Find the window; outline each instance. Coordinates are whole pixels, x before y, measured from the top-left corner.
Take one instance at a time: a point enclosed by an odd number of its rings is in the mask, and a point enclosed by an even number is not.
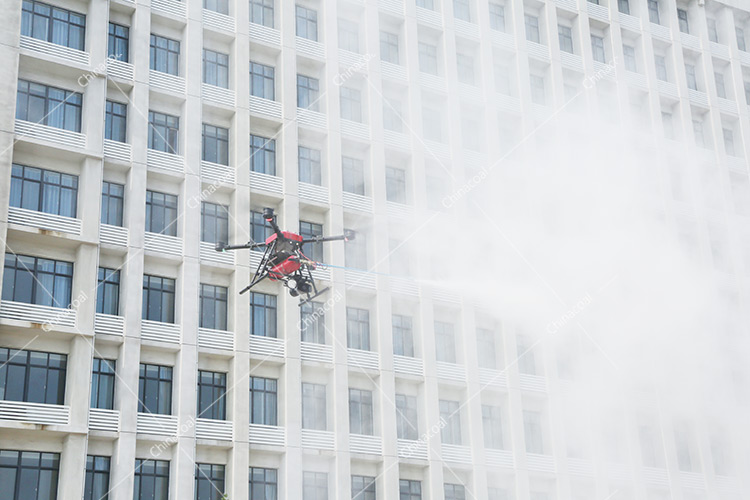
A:
[[[394,354],[403,356],[414,357],[413,333],[412,328],[412,317],[394,314],[392,317],[393,342]]]
[[[179,75],[179,66],[180,42],[178,41],[152,34],[150,35],[150,69],[161,72],[173,75]]]
[[[460,413],[460,407],[458,401],[443,400],[439,400],[439,407],[440,419],[445,424],[441,431],[441,443],[448,444],[461,445],[462,441],[461,436]]]
[[[341,118],[357,122],[362,122],[361,92],[357,89],[340,86],[340,108]]]
[[[81,51],[85,50],[85,15],[81,14],[34,0],[23,0],[22,8],[21,35],[30,37]]]
[[[125,62],[129,62],[129,27],[110,22],[108,32],[108,58],[119,60]]]
[[[495,335],[493,331],[488,329],[477,329],[477,339],[478,361],[478,365],[483,368],[495,369],[497,366]]]
[[[705,137],[703,128],[703,124],[701,120],[692,120],[693,128],[696,145],[703,148],[706,146],[705,141]]]
[[[127,130],[127,104],[120,103],[108,100],[106,102],[105,127],[105,139],[111,140],[124,143],[127,142],[126,134]]]
[[[110,457],[87,455],[86,462],[84,492],[84,500],[107,500],[109,492]]]
[[[526,40],[537,43],[541,43],[540,33],[539,26],[539,21],[538,17],[530,14],[524,14],[525,26]]]
[[[595,35],[591,35],[592,51],[592,55],[594,60],[601,63],[606,63],[606,58],[604,44],[604,40],[602,37]]]
[[[298,5],[296,5],[296,35],[300,37],[314,41],[318,41],[317,11]]]
[[[437,109],[427,107],[423,107],[422,111],[423,127],[423,135],[425,139],[441,142],[443,139],[443,129],[441,112]]]
[[[318,79],[298,74],[297,77],[297,105],[299,108],[308,109],[314,111],[319,111],[319,94],[320,88]]]
[[[139,406],[138,411],[156,414],[171,415],[172,409],[172,367],[150,364],[141,363],[139,375]]]
[[[271,100],[275,100],[275,71],[274,67],[252,62],[250,62],[250,95]]]
[[[134,491],[134,500],[168,500],[169,496],[169,487],[170,465],[169,461],[162,460],[136,459],[135,464]]]
[[[742,28],[736,27],[735,29],[736,33],[736,37],[737,41],[738,49],[742,51],[746,51],[746,42],[744,30]]]
[[[250,142],[251,171],[271,175],[276,175],[276,152],[275,147],[276,143],[275,139],[262,137],[257,135],[250,135]]]
[[[523,410],[523,419],[525,443],[525,448],[527,453],[544,454],[541,413],[535,411]]]
[[[723,74],[715,72],[714,77],[715,75],[715,80],[717,95],[720,99],[721,98],[727,99],[726,89]]]
[[[419,42],[418,46],[419,52],[419,67],[420,71],[426,73],[434,75],[438,75],[437,47],[427,43]]]
[[[351,478],[352,500],[376,500],[376,477],[353,475]]]
[[[419,439],[418,432],[419,427],[418,423],[417,397],[400,394],[395,394],[395,400],[396,412],[397,434],[398,439],[404,439],[415,440]]]
[[[278,470],[274,469],[254,467],[250,467],[249,472],[249,500],[277,500],[278,490]]]
[[[630,9],[629,0],[618,0],[618,8],[619,12],[630,15]]]
[[[114,405],[114,396],[116,369],[116,361],[97,358],[93,358],[90,408],[113,410]]]
[[[373,403],[372,392],[367,390],[353,389],[349,388],[349,411],[350,433],[354,434],[369,435],[373,435]]]
[[[16,119],[37,123],[48,126],[76,132],[81,132],[82,94],[59,88],[19,79],[17,88]]]
[[[309,472],[305,471],[303,474],[303,500],[328,500],[328,474],[323,472]]]
[[[732,130],[727,128],[723,128],[723,137],[724,141],[725,153],[730,156],[735,156],[734,135]]]
[[[250,226],[251,237],[254,242],[260,242],[264,241],[272,234],[272,230],[269,224],[266,222],[262,212],[251,211],[251,228]]]
[[[174,154],[178,154],[179,150],[179,117],[157,112],[149,111],[149,121],[148,148],[155,150]]]
[[[306,342],[310,342],[320,344],[325,344],[325,312],[320,302],[307,302],[300,307],[301,320],[300,324],[301,328],[301,341]]]
[[[345,257],[345,266],[357,269],[367,269],[367,239],[365,233],[359,232],[354,240],[347,241],[344,243]]]
[[[149,275],[144,274],[143,281],[142,306],[142,319],[167,323],[174,323],[175,287],[175,279]]]
[[[337,28],[338,26],[338,47],[341,49],[356,53],[359,53],[359,27],[356,22],[343,19],[338,19]]]
[[[707,18],[707,23],[709,40],[715,43],[719,43],[717,23],[716,19]]]
[[[504,6],[494,3],[490,3],[489,6],[490,21],[490,25],[491,29],[502,32],[506,32],[505,15]]]
[[[465,489],[463,485],[457,484],[444,483],[444,500],[465,500],[466,496]]]
[[[494,64],[495,91],[504,95],[511,95],[511,90],[510,69],[508,66],[501,64]]]
[[[672,113],[666,112],[662,112],[662,122],[664,130],[665,137],[668,139],[675,139],[675,131],[674,126],[673,117]]]
[[[77,176],[23,165],[13,164],[12,168],[10,206],[40,212],[68,217],[76,217],[77,211],[77,196],[78,180]]]
[[[635,53],[635,47],[629,45],[623,44],[623,50],[625,70],[633,72],[637,72],[637,65]]]
[[[472,21],[471,20],[471,11],[470,4],[469,0],[453,0],[453,12],[456,19],[468,22]]]
[[[656,430],[653,426],[646,424],[640,424],[638,430],[640,446],[643,465],[647,467],[658,467],[663,465],[663,460],[659,460],[663,458],[657,449],[657,446],[661,446],[661,439],[657,435]]]
[[[532,102],[536,104],[544,105],[546,102],[546,97],[545,82],[543,76],[534,75],[530,75],[531,97]]]
[[[434,325],[435,335],[436,359],[441,362],[456,363],[456,349],[454,331],[453,325],[445,322],[436,321]]]
[[[274,379],[250,376],[250,423],[255,424],[276,426],[277,422],[278,393],[277,395],[278,380]]]
[[[214,464],[196,463],[195,474],[195,500],[222,500],[227,497],[224,496],[225,482],[225,466],[220,464]]]
[[[517,336],[517,348],[518,368],[520,373],[530,375],[536,375],[536,362],[533,347],[528,345],[528,338],[524,336]]]
[[[488,489],[488,500],[508,500],[512,497],[509,496],[508,490],[500,488],[490,487]]]
[[[307,383],[302,383],[302,429],[327,430],[326,385]]]
[[[158,233],[176,237],[177,231],[177,196],[159,192],[147,190],[146,203],[146,214],[145,231],[154,233]]]
[[[398,35],[380,30],[380,54],[381,60],[394,64],[399,64],[399,46]]]
[[[402,204],[406,203],[406,172],[402,169],[385,166],[386,182],[386,197],[387,201]]]
[[[229,88],[229,55],[205,49],[203,51],[203,83],[227,89]]]
[[[299,146],[298,151],[299,181],[302,182],[319,186],[322,184],[321,151],[317,149]]]
[[[211,11],[226,15],[229,15],[229,0],[204,0],[203,5],[204,8]]]
[[[654,58],[655,59],[656,75],[657,79],[664,81],[668,81],[667,69],[665,56],[659,55],[655,55]]]
[[[364,171],[364,165],[361,159],[354,158],[343,156],[341,160],[342,164],[342,169],[343,191],[364,196],[365,194]]]
[[[199,306],[200,328],[205,328],[224,331],[227,331],[227,316],[228,292],[227,287],[210,285],[200,283],[200,302]]]
[[[353,349],[366,350],[370,350],[370,330],[369,311],[365,309],[346,307],[347,323],[347,347]]]
[[[399,480],[399,500],[422,500],[421,489],[421,481],[413,480]]]
[[[274,27],[274,0],[250,0],[250,22],[272,28]]]
[[[686,10],[677,8],[677,13],[679,25],[679,30],[684,33],[689,34],[689,27],[688,14]]]
[[[458,53],[460,54],[456,54],[457,62],[457,74],[459,82],[471,85],[475,85],[475,79],[474,58],[468,55]]]
[[[384,98],[383,101],[383,129],[396,132],[403,132],[402,105],[400,101],[394,99]]]
[[[198,370],[198,387],[197,418],[201,418],[215,420],[226,420],[226,373]]]
[[[0,400],[60,405],[64,405],[67,360],[67,356],[63,354],[5,348],[0,348]]]
[[[123,223],[124,185],[103,181],[102,188],[101,223],[115,226],[122,227]]]
[[[697,82],[696,75],[695,66],[691,64],[685,64],[686,77],[688,89],[697,90]]]
[[[660,24],[659,5],[657,0],[648,0],[648,9],[649,19],[651,23]]]
[[[434,0],[416,0],[416,5],[417,7],[424,8],[430,10],[434,10]]]
[[[50,453],[31,451],[4,450],[0,451],[0,476],[3,480],[3,498],[9,500],[44,500],[55,499],[57,495],[58,480],[60,457],[59,453]]]
[[[483,434],[484,436],[484,447],[491,449],[503,449],[502,423],[501,408],[497,406],[486,405],[482,405]]]
[[[273,295],[255,292],[251,292],[250,297],[251,335],[277,338],[277,297]]]
[[[573,54],[574,52],[573,46],[572,29],[568,26],[558,25],[558,34],[560,50],[566,52]]]
[[[73,274],[73,263],[29,256],[6,253],[4,270],[2,300],[13,301],[55,307],[66,308],[70,306]]]
[[[98,274],[97,297],[97,303],[96,312],[100,314],[119,315],[119,300],[120,270],[98,267]]]
[[[222,205],[206,202],[201,202],[201,241],[214,244],[217,243],[226,243],[228,240],[228,228],[229,220],[228,207]]]
[[[304,221],[300,221],[300,235],[305,239],[309,239],[323,235],[323,226],[320,224]],[[319,261],[323,260],[323,245],[321,241],[316,243],[308,243],[302,249],[310,260]]]

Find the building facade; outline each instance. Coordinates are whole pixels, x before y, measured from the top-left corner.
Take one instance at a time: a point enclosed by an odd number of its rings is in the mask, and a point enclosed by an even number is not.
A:
[[[727,448],[710,431],[686,431],[656,414],[645,423],[631,410],[604,433],[631,436],[638,445],[606,458],[596,445],[573,450],[559,401],[565,377],[554,355],[449,291],[429,288],[401,276],[424,274],[426,263],[399,251],[409,239],[415,215],[453,206],[448,177],[467,178],[504,155],[573,97],[595,111],[614,101],[621,119],[650,119],[653,141],[677,141],[721,174],[726,232],[750,215],[747,157],[750,150],[750,7],[739,1],[611,0],[393,0],[340,2],[259,0],[2,0],[0,143],[0,230],[6,246],[0,319],[0,497],[12,499],[219,499],[402,499],[736,499],[750,495],[743,443]],[[300,308],[277,284],[264,283],[242,296],[259,256],[214,251],[215,243],[263,239],[266,233],[260,211],[274,206],[282,227],[309,235],[360,231],[355,242],[311,249],[311,257],[340,266],[316,270],[316,278],[332,287],[314,306]],[[709,251],[716,238],[709,228],[691,235],[739,296],[749,265],[738,250],[720,259]]]

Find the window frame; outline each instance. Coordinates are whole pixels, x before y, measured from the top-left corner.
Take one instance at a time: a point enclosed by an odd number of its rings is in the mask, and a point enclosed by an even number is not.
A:
[[[148,116],[148,149],[164,152],[172,154],[178,155],[180,150],[180,139],[179,135],[180,129],[180,117],[150,110]]]
[[[229,240],[229,207],[221,204],[201,201],[201,242],[214,244],[219,243],[227,243]]]
[[[155,71],[176,76],[180,76],[180,58],[181,46],[180,41],[152,33],[150,34],[149,55],[149,69]]]
[[[105,139],[123,143],[127,143],[127,104],[107,99],[105,107]],[[114,130],[119,132],[115,137]]]
[[[173,367],[169,366],[140,362],[139,368],[138,412],[161,415],[172,415],[173,407]],[[149,389],[154,390],[153,384],[156,384],[156,392],[153,396],[146,393]],[[146,399],[155,399],[156,408],[150,408],[150,402]],[[148,372],[152,369],[156,369],[157,373],[155,377]],[[149,386],[148,381],[154,381]]]
[[[230,57],[228,54],[204,48],[202,54],[202,83],[225,89],[229,89],[230,70],[229,72]]]
[[[86,459],[84,489],[84,500],[107,500],[109,492],[111,457],[107,456],[91,455],[87,455]]]
[[[144,497],[144,484],[153,486],[150,494],[146,493],[146,498],[150,498],[156,500],[169,500],[170,461],[166,460],[148,459],[143,459],[135,458],[134,483],[134,496],[139,500]],[[166,496],[159,495],[159,491],[166,491]],[[154,478],[149,481],[143,481],[144,477]],[[166,474],[162,471],[166,467]]]
[[[82,120],[83,94],[65,89],[18,78],[17,84],[16,107],[16,119],[79,133],[81,132]],[[35,116],[29,116],[30,104],[34,115],[39,115],[39,121],[34,121]],[[42,109],[34,109],[40,105]]]
[[[130,27],[116,23],[110,21],[108,27],[108,59],[118,60],[124,62],[129,62],[129,33]]]
[[[223,421],[227,420],[227,373],[199,369],[197,379],[197,401],[196,418]],[[211,402],[206,405],[205,397],[209,398]]]
[[[224,331],[228,331],[228,288],[223,286],[200,283],[199,290],[199,327],[215,330]],[[212,310],[212,313],[207,311]]]
[[[79,179],[77,175],[20,164],[12,162],[9,206],[59,216],[73,218],[77,218]],[[48,206],[55,201],[57,206]]]
[[[107,268],[99,266],[97,274],[97,301],[96,310],[97,314],[105,314],[115,316],[119,316],[119,304],[120,294],[121,274],[119,269]],[[111,295],[114,295],[114,299],[109,300]]]
[[[116,371],[116,360],[94,357],[92,368],[92,376],[90,402],[90,408],[114,410]]]
[[[251,424],[277,426],[279,417],[278,398],[279,400],[278,379],[255,376],[250,376],[249,416]]]
[[[275,100],[275,68],[272,66],[250,61],[250,95],[253,96],[266,99],[273,101]]]
[[[298,145],[298,170],[299,182],[320,186],[322,186],[322,154],[321,150],[300,145]]]
[[[10,494],[13,500],[44,500],[56,495],[58,489],[59,477],[60,454],[51,452],[5,449],[0,449],[0,455],[4,455],[3,462],[12,454],[16,455],[15,466],[2,465],[2,469],[14,469],[14,484]],[[29,475],[23,473],[30,470],[37,472],[33,476],[36,480],[35,486],[24,485],[24,478],[28,479]],[[30,491],[37,494],[33,496],[29,496]],[[35,462],[34,466],[30,466],[31,460]],[[41,487],[42,483],[46,487]]]
[[[2,299],[30,304],[43,305],[66,309],[70,309],[75,263],[26,255],[5,253]],[[28,300],[23,296],[24,290],[19,290],[24,283],[19,284],[18,279],[25,280],[26,277],[29,282]],[[46,270],[50,265],[53,271]]]
[[[173,194],[150,190],[146,190],[146,207],[145,230],[147,232],[177,237],[178,205],[178,196]]]
[[[143,280],[142,303],[143,307],[142,311],[142,319],[164,323],[174,324],[175,320],[176,290],[176,280],[173,278],[143,273]],[[152,293],[159,298],[159,303],[157,308],[152,311],[152,300]]]
[[[276,140],[273,138],[267,138],[259,135],[250,134],[250,171],[275,176],[276,174]]]
[[[65,405],[68,354],[31,350],[0,347],[0,371],[4,376],[0,377],[2,383],[0,400],[58,405]],[[37,388],[43,391],[42,397],[36,394]],[[40,363],[43,358],[45,363]]]
[[[24,0],[22,3],[21,36],[28,36],[35,39],[81,51],[86,51],[86,15],[61,7],[36,0]],[[41,28],[36,18],[46,19],[46,29],[42,29],[43,33],[36,33],[36,27]],[[63,44],[53,40],[61,36],[65,39]],[[65,33],[59,33],[57,29],[65,29]],[[71,35],[75,35],[75,41],[71,41]],[[48,9],[47,14],[39,11]],[[31,10],[27,9],[27,5],[31,5]]]
[[[125,187],[124,185],[108,181],[103,181],[102,186],[102,201],[100,219],[100,223],[119,227],[123,227],[124,205],[124,195]],[[113,207],[116,211],[113,217],[111,217]],[[114,208],[111,203],[115,204]],[[117,192],[119,188],[119,195]]]

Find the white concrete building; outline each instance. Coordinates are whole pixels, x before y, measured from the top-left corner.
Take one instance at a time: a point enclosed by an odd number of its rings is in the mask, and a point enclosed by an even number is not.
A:
[[[438,208],[448,191],[436,165],[446,163],[460,179],[503,154],[572,96],[597,82],[596,91],[585,93],[585,105],[597,110],[599,96],[614,96],[622,116],[651,116],[655,144],[672,138],[722,172],[722,190],[736,204],[723,212],[732,225],[746,223],[750,132],[750,6],[743,0],[601,0],[345,0],[323,2],[318,0],[1,0],[0,61],[4,69],[0,97],[0,230],[6,245],[0,323],[0,498],[16,500],[103,498],[123,500],[247,499],[349,499],[361,489],[360,499],[737,499],[750,497],[748,442],[737,443],[722,457],[708,429],[683,434],[657,415],[645,425],[630,411],[612,434],[632,435],[642,444],[612,459],[596,448],[574,454],[566,444],[560,400],[563,383],[553,352],[527,346],[511,327],[501,328],[455,294],[367,270],[426,273],[424,262],[396,262],[391,251],[406,237],[413,214]],[[265,234],[253,213],[274,206],[282,227],[316,235],[366,228],[352,245],[329,244],[312,257],[343,267],[317,270],[319,281],[333,287],[322,299],[324,314],[301,320],[297,303],[277,285],[266,282],[242,297],[258,255],[214,252],[215,241],[243,242]],[[745,294],[747,273],[729,279],[733,293]],[[735,269],[750,269],[739,250],[726,257]],[[707,230],[692,235],[706,249],[714,240]]]

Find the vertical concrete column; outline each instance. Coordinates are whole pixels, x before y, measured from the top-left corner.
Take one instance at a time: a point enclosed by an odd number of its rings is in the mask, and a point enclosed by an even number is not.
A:
[[[87,443],[87,436],[84,434],[71,434],[66,435],[63,439],[63,450],[61,454],[59,472],[59,479],[58,492],[61,498],[83,498]]]

